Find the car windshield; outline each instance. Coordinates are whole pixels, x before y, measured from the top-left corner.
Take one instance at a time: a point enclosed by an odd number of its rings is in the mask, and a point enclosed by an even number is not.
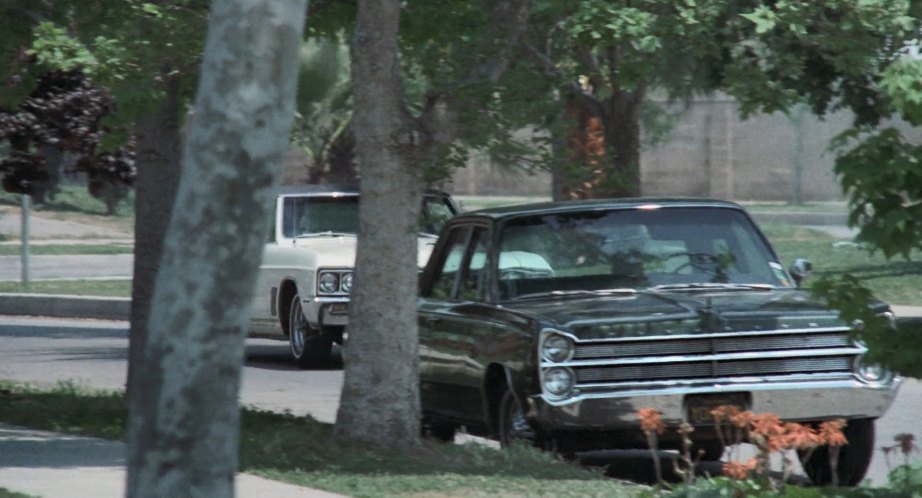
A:
[[[316,235],[357,235],[359,223],[359,196],[354,194],[336,194],[338,195],[287,196],[283,203],[283,235],[287,238],[306,237]],[[445,199],[435,195],[425,195],[421,207],[419,226],[420,233],[436,236],[447,221],[455,214]]]
[[[501,230],[498,265],[500,297],[506,299],[564,291],[595,291],[659,289],[688,289],[749,286],[765,287],[790,286],[783,269],[746,215],[734,209],[707,207],[660,207],[648,209],[625,209],[528,216],[508,221]]]
[[[358,195],[330,195],[328,196],[293,196],[285,198],[283,206],[283,233],[285,237],[290,238],[326,233],[343,234],[356,234],[358,230]]]

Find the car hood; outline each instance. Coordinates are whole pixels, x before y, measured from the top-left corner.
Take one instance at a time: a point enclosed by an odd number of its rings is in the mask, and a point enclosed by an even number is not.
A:
[[[296,239],[293,246],[304,251],[310,251],[316,259],[318,266],[335,267],[351,267],[355,265],[356,244],[357,238],[354,236],[327,236],[322,237],[313,237]]]
[[[322,236],[296,239],[294,244],[296,248],[312,251],[315,255],[320,266],[353,267],[355,263],[357,236]],[[436,238],[429,236],[419,236],[418,241],[418,266],[421,268],[425,266],[433,250]]]
[[[804,291],[793,289],[770,290],[691,291],[645,291],[629,294],[561,296],[504,303],[504,307],[530,315],[541,321],[570,332],[582,339],[598,339],[658,335],[680,335],[725,332],[832,327],[841,327],[845,324],[838,318],[838,313]]]

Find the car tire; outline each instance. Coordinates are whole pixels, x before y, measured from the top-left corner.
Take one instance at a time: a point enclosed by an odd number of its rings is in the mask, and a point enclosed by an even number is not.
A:
[[[726,447],[718,440],[714,441],[699,441],[692,445],[692,459],[697,458],[700,454],[700,461],[720,461]]]
[[[511,444],[520,443],[540,447],[541,442],[540,433],[528,421],[518,400],[511,389],[507,386],[500,399],[496,423],[498,430],[498,438],[502,448],[508,448]]]
[[[874,452],[875,431],[874,419],[854,419],[848,421],[847,425],[843,431],[848,443],[840,448],[837,470],[839,486],[856,486],[863,480]],[[808,456],[804,453],[799,454],[803,468],[814,484],[820,486],[832,484],[832,474],[829,464],[829,447],[817,447],[805,462],[804,458]]]
[[[437,422],[424,420],[422,425],[423,433],[423,437],[444,443],[453,443],[456,435],[456,427],[448,422]]]
[[[293,298],[289,308],[288,325],[290,351],[295,362],[300,369],[321,366],[328,362],[332,351],[332,339],[327,335],[323,334],[321,330],[311,326],[304,314],[300,297],[296,294]]]

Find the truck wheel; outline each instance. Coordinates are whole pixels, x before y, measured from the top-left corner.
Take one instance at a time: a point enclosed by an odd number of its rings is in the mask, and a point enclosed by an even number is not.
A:
[[[329,360],[332,349],[332,339],[311,326],[304,315],[300,297],[296,294],[291,302],[288,325],[290,349],[296,364],[301,368],[307,368],[322,365]]]
[[[526,418],[523,410],[520,404],[512,392],[511,388],[507,387],[500,400],[496,424],[499,430],[499,441],[502,447],[506,448],[514,442],[519,442],[534,446],[540,446],[539,434],[537,430],[533,428]]]
[[[854,419],[848,421],[843,432],[849,443],[840,448],[837,469],[839,486],[855,486],[861,482],[865,475],[874,452],[875,431],[874,419]],[[832,483],[832,474],[829,463],[829,454],[828,447],[817,447],[808,460],[804,461],[805,454],[800,453],[801,462],[806,473],[815,485],[828,485]]]

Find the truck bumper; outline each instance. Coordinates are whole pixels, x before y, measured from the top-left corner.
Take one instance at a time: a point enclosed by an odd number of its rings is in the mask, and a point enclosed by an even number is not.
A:
[[[312,327],[320,329],[330,326],[346,326],[348,317],[348,309],[349,297],[316,297],[309,299],[302,300],[302,304],[306,318]]]

